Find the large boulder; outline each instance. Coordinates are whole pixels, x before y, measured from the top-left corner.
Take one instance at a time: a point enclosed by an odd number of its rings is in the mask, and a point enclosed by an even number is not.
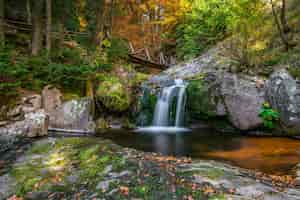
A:
[[[42,99],[41,95],[36,94],[32,95],[26,96],[22,98],[22,110],[25,114],[26,113],[34,112],[42,108]]]
[[[239,77],[233,74],[225,74],[222,78],[221,91],[221,95],[223,99],[229,118],[230,122],[237,128],[241,130],[249,130],[257,128],[261,126],[263,122],[259,115],[260,110],[265,100],[264,97],[264,88],[257,88],[256,82],[250,79],[246,79],[250,77]]]
[[[61,129],[73,131],[84,132],[94,132],[95,126],[93,121],[92,112],[92,105],[93,103],[91,99],[87,98],[81,98],[83,99],[76,100],[72,100],[64,103],[55,110],[50,113],[50,129]]]
[[[111,79],[106,80],[100,83],[99,87],[97,89],[96,93],[96,97],[100,104],[104,105],[105,108],[110,111],[115,112],[121,112],[125,111],[129,109],[131,103],[131,99],[129,93],[131,92],[127,90],[127,89],[125,85],[121,83],[119,79],[114,77],[111,77]]]
[[[256,81],[246,76],[242,77],[229,73],[223,73],[209,72],[211,73],[202,74],[202,78],[198,80],[192,80],[187,88],[188,98],[187,106],[192,118],[218,118],[222,117],[229,120],[234,126],[240,130],[251,130],[260,127],[263,123],[259,116],[259,112],[264,102],[264,89],[257,87]]]
[[[42,92],[42,106],[48,114],[49,113],[53,111],[57,108],[62,104],[62,98],[63,96],[61,92],[56,88],[50,85],[49,85],[45,87]]]
[[[279,112],[283,127],[286,132],[290,134],[300,134],[300,82],[291,77],[286,70],[279,70],[281,71],[274,72],[271,76],[266,85],[266,100],[270,103],[271,107]]]
[[[35,112],[26,113],[24,117],[24,120],[11,123],[2,127],[0,127],[0,136],[11,135],[17,135],[27,137],[33,137],[44,136],[48,134],[48,129],[49,119],[48,115],[43,111],[45,110],[39,110]]]

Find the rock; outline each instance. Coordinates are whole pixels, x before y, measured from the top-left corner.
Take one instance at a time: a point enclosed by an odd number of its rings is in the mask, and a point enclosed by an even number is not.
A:
[[[111,78],[111,80],[106,80],[101,83],[98,88],[96,92],[96,97],[99,102],[108,110],[114,112],[121,112],[125,111],[129,109],[131,103],[131,99],[129,93],[131,92],[126,89],[125,85],[122,84],[118,78]]]
[[[12,178],[7,174],[0,176],[0,200],[3,200],[8,198],[13,195],[14,190],[15,186],[15,184]]]
[[[300,82],[292,78],[286,70],[281,70],[273,73],[270,78],[267,82],[266,87],[266,100],[270,103],[271,107],[279,112],[280,116],[280,120],[282,121],[283,127],[286,132],[290,134],[300,134]]]
[[[264,102],[264,90],[256,88],[256,83],[245,78],[241,78],[236,75],[230,74],[226,74],[222,77],[221,90],[221,94],[223,98],[226,109],[227,110],[230,122],[237,128],[241,130],[249,130],[257,128],[261,126],[263,122],[259,116],[260,109]]]
[[[41,95],[38,95],[37,94],[28,96],[22,98],[22,110],[25,114],[26,113],[34,112],[42,108],[42,99]]]
[[[188,98],[187,103],[187,108],[193,117],[197,118],[201,118],[216,117],[226,116],[226,110],[220,92],[220,83],[217,79],[215,74],[204,74],[205,78],[197,80],[193,80],[189,82],[187,89]]]
[[[103,181],[98,183],[96,187],[97,190],[102,190],[100,191],[104,192],[108,191],[110,183],[117,181],[115,180],[106,180],[108,181]]]
[[[66,102],[50,113],[50,128],[53,129],[62,129],[78,131],[87,132],[94,132],[95,130],[95,125],[92,118],[92,100],[88,98],[84,98],[77,100],[73,100]]]
[[[49,85],[45,87],[42,92],[42,106],[48,114],[49,113],[53,111],[57,108],[62,104],[62,98],[63,96],[61,92],[56,88],[50,85]]]
[[[223,73],[212,72],[204,74],[204,78],[197,80],[191,80],[187,89],[188,97],[187,106],[192,118],[207,118],[224,117],[228,116],[229,121],[237,128],[241,130],[249,130],[257,128],[262,125],[262,121],[259,116],[259,112],[264,101],[264,88],[256,88],[256,82],[251,80],[249,77],[239,77],[236,75],[228,73]]]
[[[15,122],[8,125],[0,128],[0,135],[18,135],[26,137],[33,137],[44,136],[48,134],[48,130],[49,118],[47,114],[42,109],[35,112],[25,114],[24,118],[26,118],[24,120]]]
[[[100,131],[105,130],[109,128],[109,125],[107,121],[103,118],[100,118],[96,120],[96,127],[97,131]]]

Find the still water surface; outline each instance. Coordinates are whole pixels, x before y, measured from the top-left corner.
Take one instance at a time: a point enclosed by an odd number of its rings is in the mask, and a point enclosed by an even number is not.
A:
[[[286,138],[270,137],[249,137],[237,135],[220,134],[208,129],[199,129],[188,132],[166,132],[162,131],[158,132],[143,132],[126,131],[122,130],[118,131],[111,131],[102,135],[102,137],[110,139],[122,146],[136,149],[148,152],[157,152],[165,155],[178,156],[187,156],[196,159],[209,159],[226,162],[243,168],[258,170],[263,172],[275,174],[290,174],[293,167],[300,162],[300,140]]]

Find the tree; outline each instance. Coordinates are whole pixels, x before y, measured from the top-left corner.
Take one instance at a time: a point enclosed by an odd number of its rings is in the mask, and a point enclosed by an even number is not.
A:
[[[95,3],[97,4],[94,6],[96,19],[96,24],[94,36],[94,41],[96,45],[101,45],[101,43],[104,37],[105,25],[105,14],[106,16],[105,1],[103,0],[97,0]]]
[[[42,17],[43,6],[44,0],[35,0],[31,2],[33,3],[32,7],[32,22],[33,24],[32,39],[31,54],[35,56],[40,54],[40,53],[42,46],[42,23],[43,15]]]
[[[50,53],[51,49],[51,43],[52,21],[52,1],[50,0],[46,0],[46,13],[47,17],[46,24],[46,49],[48,54]]]
[[[4,14],[5,10],[5,7],[4,0],[0,0],[0,47],[3,46],[4,46],[5,42],[5,33],[4,24],[5,22],[4,23],[5,12]]]
[[[275,5],[273,1],[274,0],[270,0],[271,5],[272,9],[272,13],[281,39],[283,44],[284,44],[286,51],[288,51],[290,47],[290,46],[287,35],[289,31],[289,28],[286,17],[286,0],[282,0],[281,7],[281,15],[279,19],[278,17]]]

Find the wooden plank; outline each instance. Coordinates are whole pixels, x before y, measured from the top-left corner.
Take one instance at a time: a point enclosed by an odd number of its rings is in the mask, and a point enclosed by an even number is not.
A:
[[[131,54],[129,54],[129,61],[133,63],[144,65],[146,67],[158,69],[163,70],[167,69],[169,66],[157,63],[152,62],[136,56]]]

